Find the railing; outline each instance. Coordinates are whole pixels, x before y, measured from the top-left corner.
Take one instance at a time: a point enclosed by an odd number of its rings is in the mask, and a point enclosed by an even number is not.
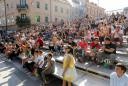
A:
[[[25,5],[19,4],[18,3],[17,8],[19,11],[22,10],[27,10],[28,8],[28,4],[23,4]]]

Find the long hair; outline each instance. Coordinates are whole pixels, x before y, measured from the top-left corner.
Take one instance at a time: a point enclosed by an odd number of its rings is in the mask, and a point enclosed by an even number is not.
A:
[[[65,47],[69,49],[69,50],[68,54],[72,54],[73,56],[73,48],[70,46]]]

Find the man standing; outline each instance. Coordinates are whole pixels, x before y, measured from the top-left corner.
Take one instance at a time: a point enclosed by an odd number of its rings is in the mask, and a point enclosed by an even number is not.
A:
[[[110,86],[128,86],[128,75],[126,73],[126,68],[123,64],[119,63],[118,63],[115,68],[115,72],[113,72],[110,76]]]

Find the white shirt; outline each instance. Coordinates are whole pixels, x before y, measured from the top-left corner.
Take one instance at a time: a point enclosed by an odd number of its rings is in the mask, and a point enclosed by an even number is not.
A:
[[[113,34],[115,30],[113,26],[111,24],[111,30]]]
[[[113,72],[110,76],[110,86],[128,86],[128,75],[125,73],[122,77],[118,77],[116,73],[117,72]]]
[[[114,34],[114,38],[123,38],[121,36],[123,35],[123,31],[121,29],[119,32],[115,32]]]
[[[37,64],[38,64],[39,68],[42,68],[44,64],[44,56],[42,55],[43,56],[38,56],[35,60],[34,62]]]

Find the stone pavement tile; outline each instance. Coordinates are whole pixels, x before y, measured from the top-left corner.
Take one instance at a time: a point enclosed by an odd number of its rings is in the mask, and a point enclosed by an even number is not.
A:
[[[62,65],[57,63],[55,67],[55,70],[54,75],[61,79],[62,79],[62,71],[63,73]]]
[[[79,70],[75,70],[77,71],[77,76],[75,80],[73,81],[73,85],[78,86],[109,86],[109,80],[102,77],[96,76],[98,75],[91,74],[87,72]],[[59,75],[63,74],[62,73],[62,64],[58,63],[57,64],[56,66],[57,68],[55,73]]]
[[[38,82],[33,80],[30,78],[24,73],[16,68],[12,65],[10,65],[12,64],[1,60],[0,61],[0,86],[40,86],[40,82],[38,79]]]
[[[109,86],[109,80],[102,77],[99,77],[92,74],[87,73],[87,74],[82,77],[79,79],[77,79],[79,80],[75,82],[75,86]]]
[[[64,58],[63,56],[59,56],[55,58],[57,59],[55,60],[61,61],[62,62]]]
[[[63,69],[62,64],[58,63],[56,63],[55,73],[54,74],[58,76],[60,76],[58,77],[62,79],[62,74],[63,70],[62,67]],[[84,71],[81,71],[76,69],[76,75],[78,76],[76,76],[74,81],[76,81],[80,78],[83,77],[84,73],[85,75]]]
[[[88,62],[83,63],[77,62],[76,63],[76,67],[82,69],[86,70],[86,69],[92,65],[92,63]]]
[[[2,77],[2,80],[0,80],[1,81],[3,82],[0,83],[0,86],[6,86],[4,85],[11,86],[17,86],[21,83],[24,82],[20,80],[15,74],[12,74],[6,77],[7,78]],[[23,86],[23,85],[22,84],[22,86]]]
[[[86,69],[89,71],[91,71],[99,74],[105,76],[109,77],[110,76],[110,72],[111,74],[114,70],[115,69],[112,70],[111,68],[111,70],[107,68],[101,67],[97,67],[96,65],[92,65]]]
[[[16,77],[14,73],[15,69],[16,68],[13,68],[5,64],[5,61],[0,60],[0,86],[7,86],[5,85],[10,86],[16,86],[18,82],[19,84],[20,80]],[[15,83],[14,84],[14,82],[15,82]]]
[[[84,71],[88,71],[100,74],[101,75],[109,77],[110,73],[114,70],[111,70],[107,68],[101,67],[97,67],[97,65],[90,63],[92,62],[88,62],[82,63],[76,62],[76,68],[84,70]],[[63,57],[61,56],[56,59],[56,60],[61,63],[62,63]]]
[[[37,77],[33,76],[32,75],[27,73],[28,71],[21,66],[23,65],[17,62],[12,62],[13,66],[16,67],[16,68],[24,73],[30,78],[35,81],[39,81],[39,79]]]

